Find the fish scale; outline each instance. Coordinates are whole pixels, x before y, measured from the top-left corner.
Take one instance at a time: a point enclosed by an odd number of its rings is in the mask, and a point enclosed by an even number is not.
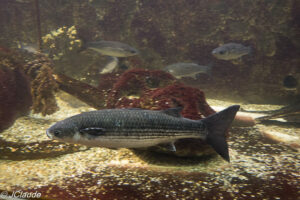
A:
[[[86,113],[81,114],[80,118],[76,119],[78,117],[71,119],[80,122],[81,126],[80,128],[93,127],[101,126],[106,129],[106,135],[113,135],[111,136],[123,135],[124,132],[132,136],[136,135],[143,136],[143,133],[145,136],[152,135],[161,135],[162,132],[167,136],[171,136],[178,135],[181,133],[194,133],[194,135],[199,135],[194,131],[199,131],[203,129],[203,125],[191,120],[185,118],[174,120],[174,117],[169,115],[164,114],[157,116],[156,114],[160,111],[151,111],[150,113],[146,113],[150,111],[136,112],[135,110],[124,112],[116,112],[112,108],[112,110],[101,111],[97,111]],[[115,121],[118,120],[121,126],[115,126]],[[101,120],[102,124],[98,124]]]

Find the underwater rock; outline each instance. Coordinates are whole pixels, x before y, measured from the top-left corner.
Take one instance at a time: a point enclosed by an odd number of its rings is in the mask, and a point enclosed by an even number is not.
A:
[[[56,74],[54,77],[56,82],[58,85],[59,89],[60,89],[68,93],[89,105],[97,109],[101,109],[105,108],[105,97],[104,92],[101,91],[94,87],[90,85],[77,80],[69,77],[62,74]]]
[[[288,134],[282,133],[278,131],[272,131],[265,129],[265,130],[263,129],[260,131],[263,136],[271,141],[275,142],[276,143],[282,143],[295,148],[300,148],[299,141],[300,141],[300,137],[296,135],[293,136]]]
[[[98,26],[97,14],[94,7],[89,3],[85,1],[80,0],[72,3],[72,18],[75,26],[78,31],[78,35],[82,40],[86,41],[91,40],[91,38],[95,37],[95,35],[99,34],[99,32],[96,27]]]
[[[32,101],[30,93],[30,84],[27,76],[26,76],[22,67],[22,61],[17,59],[15,53],[8,51],[10,50],[4,51],[0,48],[0,132],[12,125],[15,119],[20,116],[28,113],[29,112]]]

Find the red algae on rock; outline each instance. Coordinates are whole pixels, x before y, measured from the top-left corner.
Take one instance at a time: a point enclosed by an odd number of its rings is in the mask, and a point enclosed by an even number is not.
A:
[[[133,107],[132,102],[132,96],[136,97],[140,99],[146,92],[154,89],[155,88],[163,87],[167,85],[172,84],[176,79],[171,75],[167,73],[160,70],[133,69],[124,73],[120,76],[118,80],[113,86],[112,90],[108,96],[107,103],[107,108],[124,107]],[[123,103],[123,104],[119,104],[120,99]],[[144,107],[141,105],[134,105],[140,107]],[[124,103],[129,103],[128,105],[124,104]]]
[[[29,110],[32,103],[30,92],[30,87],[28,79],[26,76],[22,67],[22,62],[17,59],[13,52],[5,51],[0,48],[0,131],[5,129],[12,125],[15,119],[20,116],[26,114]]]
[[[184,84],[173,84],[166,87],[152,91],[148,94],[149,98],[158,104],[160,108],[169,108],[172,101],[178,103],[183,109],[181,113],[184,117],[192,119],[200,119],[210,115],[216,112],[208,105],[205,99],[205,95],[201,90],[183,85]]]
[[[112,91],[108,94],[107,105],[108,108],[118,108],[135,107],[158,110],[177,106],[183,107],[182,114],[185,117],[193,119],[200,119],[216,112],[206,103],[204,93],[200,90],[195,88],[189,87],[177,82],[173,76],[163,71],[159,70],[134,69],[126,72],[120,76],[118,81],[113,86]]]
[[[115,81],[116,83],[119,77],[118,74],[114,73],[108,73],[106,74],[102,74],[100,78],[99,79],[98,85],[97,89],[100,91],[106,92],[106,94],[108,90],[112,89],[113,83],[114,85]]]

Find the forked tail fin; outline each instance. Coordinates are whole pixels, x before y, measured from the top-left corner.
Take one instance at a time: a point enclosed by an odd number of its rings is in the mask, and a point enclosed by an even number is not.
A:
[[[225,136],[227,131],[235,117],[236,114],[240,107],[239,105],[234,105],[229,107],[202,120],[202,122],[206,125],[208,132],[206,139],[206,142],[213,147],[214,150],[227,161],[230,162],[228,147]]]

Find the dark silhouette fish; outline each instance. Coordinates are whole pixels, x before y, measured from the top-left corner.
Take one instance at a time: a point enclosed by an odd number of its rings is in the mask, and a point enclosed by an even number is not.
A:
[[[49,128],[46,132],[49,138],[71,143],[75,143],[90,146],[96,146],[110,148],[140,148],[153,146],[162,144],[170,147],[170,150],[176,151],[174,144],[177,139],[192,138],[202,139],[212,146],[216,152],[229,162],[228,146],[225,137],[225,133],[230,126],[240,106],[235,105],[201,120],[193,120],[181,117],[180,112],[182,108],[173,108],[159,111],[138,109],[107,109],[79,114],[58,122]]]

